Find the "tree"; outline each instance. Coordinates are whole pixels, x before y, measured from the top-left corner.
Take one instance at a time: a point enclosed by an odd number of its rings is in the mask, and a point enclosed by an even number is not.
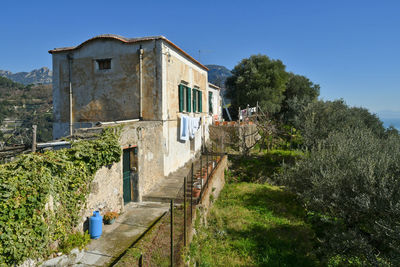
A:
[[[309,211],[318,216],[323,216],[319,220],[320,224],[324,225],[317,234],[321,247],[331,256],[342,255],[348,258],[355,256],[370,265],[381,266],[398,266],[400,262],[400,193],[400,167],[399,163],[400,145],[400,135],[392,134],[381,138],[363,124],[354,127],[331,132],[326,139],[319,140],[317,145],[312,148],[309,154],[293,166],[287,166],[281,174],[281,182],[300,197]]]
[[[272,60],[265,55],[254,55],[249,58],[244,59],[232,70],[233,75],[226,80],[227,95],[231,100],[233,110],[238,110],[239,107],[244,108],[248,105],[256,106],[257,101],[264,112],[272,114],[277,112],[280,110],[282,101],[284,98],[284,93],[288,79],[288,74],[285,70],[285,65],[279,60]],[[232,113],[236,114],[237,112]]]
[[[340,132],[349,128],[352,129],[363,127],[372,131],[376,136],[381,137],[385,135],[385,130],[383,124],[375,114],[371,114],[367,109],[356,107],[350,107],[342,100],[337,100],[333,101],[319,101],[313,102],[299,112],[299,117],[294,123],[295,128],[300,129],[303,137],[304,143],[308,148],[312,148],[314,146],[321,140],[325,139],[333,132]]]
[[[319,95],[320,90],[320,86],[310,81],[307,77],[290,73],[289,72],[289,77],[284,94],[285,99],[282,103],[281,112],[278,114],[280,118],[284,123],[292,125],[298,116],[301,111],[310,103],[316,101]]]

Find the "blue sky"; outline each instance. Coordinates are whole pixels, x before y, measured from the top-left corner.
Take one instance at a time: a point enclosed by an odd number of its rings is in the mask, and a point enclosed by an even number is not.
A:
[[[1,40],[0,45],[0,69],[9,70],[14,72],[27,71],[44,66],[51,67],[51,57],[46,51],[55,47],[71,46],[76,45],[98,34],[112,33],[130,37],[157,35],[163,35],[205,64],[217,64],[232,68],[243,58],[260,53],[283,61],[289,71],[304,75],[321,85],[321,96],[324,100],[342,98],[350,105],[366,107],[373,112],[400,113],[400,1],[358,1],[354,0],[318,1],[187,1],[100,1],[17,1],[2,0],[0,23]]]

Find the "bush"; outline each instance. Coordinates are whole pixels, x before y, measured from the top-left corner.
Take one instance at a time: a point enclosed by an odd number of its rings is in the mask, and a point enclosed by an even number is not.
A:
[[[75,232],[80,218],[80,211],[84,207],[89,190],[89,185],[98,169],[120,160],[121,151],[118,140],[119,135],[117,129],[106,129],[98,139],[88,141],[86,140],[74,142],[71,149],[64,149],[56,151],[48,151],[42,154],[34,153],[23,155],[11,163],[0,165],[0,266],[18,264],[29,258],[42,258],[51,253],[51,248],[55,243],[66,244],[73,242],[68,237]]]
[[[350,107],[345,104],[343,100],[338,100],[334,101],[321,101],[310,103],[304,110],[299,113],[298,120],[294,123],[296,128],[300,130],[303,137],[304,145],[309,148],[313,147],[320,141],[328,137],[331,132],[340,132],[349,128],[353,129],[361,127],[370,129],[369,130],[378,137],[383,137],[385,134],[385,129],[383,124],[375,114],[371,114],[366,109],[354,107]]]
[[[90,236],[87,231],[83,233],[78,232],[71,234],[65,239],[61,242],[60,247],[60,251],[61,251],[66,254],[70,253],[72,249],[76,248],[83,249],[90,241]]]
[[[288,166],[280,177],[282,183],[286,185],[300,197],[308,210],[329,218],[326,222],[332,229],[321,232],[320,238],[325,251],[332,255],[346,255],[349,259],[354,256],[374,264],[381,263],[386,261],[399,265],[400,245],[400,140],[398,135],[393,134],[385,138],[379,138],[375,130],[359,127],[354,129],[346,128],[339,132],[333,132],[324,140],[318,142],[307,156],[302,160],[297,161],[293,167]]]

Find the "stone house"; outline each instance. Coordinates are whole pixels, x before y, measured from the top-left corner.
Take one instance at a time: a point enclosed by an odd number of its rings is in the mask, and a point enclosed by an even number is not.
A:
[[[54,113],[53,136],[56,139],[90,129],[96,129],[100,126],[116,123],[123,125],[120,143],[123,150],[121,161],[108,168],[104,167],[97,173],[93,182],[93,190],[89,198],[88,209],[104,208],[120,211],[126,202],[141,201],[142,196],[151,190],[153,186],[170,173],[176,170],[195,157],[201,147],[202,142],[208,140],[208,127],[213,113],[209,115],[208,98],[210,93],[207,73],[208,69],[173,43],[163,36],[136,38],[128,38],[108,34],[94,37],[74,47],[56,48],[49,51],[53,60],[53,99]],[[199,128],[192,139],[185,141],[180,140],[181,115],[201,118]],[[216,90],[213,86],[212,91],[213,98]]]
[[[222,105],[221,88],[211,83],[208,83],[208,112],[211,117],[212,115],[212,120],[214,121],[218,121],[222,120]]]

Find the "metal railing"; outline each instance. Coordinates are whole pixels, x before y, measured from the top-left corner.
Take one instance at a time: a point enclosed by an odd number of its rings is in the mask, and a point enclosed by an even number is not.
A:
[[[181,190],[179,193],[179,197],[170,201],[170,209],[164,218],[169,218],[170,249],[170,266],[174,266],[176,264],[179,257],[178,253],[182,251],[181,249],[188,246],[188,231],[192,228],[195,207],[200,203],[209,185],[209,181],[213,174],[215,169],[218,165],[219,161],[226,154],[219,152],[213,152],[214,148],[212,145],[210,148],[202,147],[200,158],[191,164],[185,176]],[[148,255],[141,254],[137,262],[138,266],[143,266],[145,257],[152,257]],[[182,206],[176,206],[180,201],[182,200]],[[200,184],[200,192],[196,189]],[[177,240],[177,235],[181,237]],[[183,205],[183,214],[181,211]]]

